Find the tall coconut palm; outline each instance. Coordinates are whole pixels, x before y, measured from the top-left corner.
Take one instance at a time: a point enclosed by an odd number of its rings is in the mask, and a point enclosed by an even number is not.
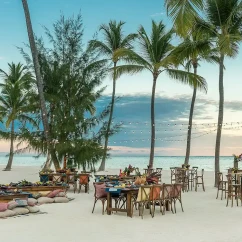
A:
[[[38,52],[37,50],[33,32],[31,20],[28,5],[27,0],[22,0],[23,7],[25,15],[27,30],[29,39],[30,47],[32,55],[34,66],[37,84],[39,97],[40,101],[40,105],[42,116],[42,120],[44,128],[44,131],[48,147],[49,152],[50,152],[53,163],[55,167],[55,169],[59,169],[60,167],[56,154],[53,148],[49,131],[49,127],[48,123],[47,112],[44,94],[43,87],[43,82],[40,70],[40,67],[38,57]]]
[[[111,107],[107,127],[105,139],[104,149],[104,153],[101,164],[98,171],[105,171],[105,164],[107,153],[108,142],[113,115],[115,102],[116,87],[116,83],[118,78],[116,74],[116,69],[118,65],[119,60],[119,56],[116,54],[118,50],[123,49],[132,49],[132,43],[137,36],[136,34],[132,34],[124,35],[123,32],[123,27],[125,23],[121,21],[119,22],[114,21],[110,21],[108,25],[104,24],[100,26],[99,30],[103,33],[104,37],[104,41],[94,40],[90,41],[89,44],[90,48],[96,49],[103,55],[104,55],[113,67],[111,70],[112,72],[113,86],[111,102]]]
[[[185,67],[189,72],[192,67],[195,75],[197,71],[200,61],[204,61],[212,63],[217,63],[218,59],[216,51],[214,50],[210,41],[206,39],[205,40],[200,38],[200,35],[193,30],[189,35],[189,37],[185,38],[181,44],[174,50],[173,54],[176,55],[179,62],[177,63],[185,62]],[[187,137],[187,144],[186,149],[185,164],[189,164],[190,153],[191,145],[191,139],[193,122],[193,116],[196,98],[197,92],[197,88],[194,86],[190,109],[188,126]]]
[[[217,129],[216,143],[215,148],[215,187],[217,184],[217,173],[220,169],[220,151],[222,128],[223,124],[224,110],[224,62],[226,57],[234,58],[238,54],[239,48],[239,44],[242,39],[242,0],[232,0],[228,1],[222,0],[208,0],[205,9],[205,19],[198,18],[196,22],[196,25],[200,32],[202,33],[213,41],[218,50],[219,56],[219,109]]]
[[[131,50],[119,50],[116,54],[125,61],[129,64],[134,64],[132,65],[123,65],[117,68],[117,76],[118,76],[125,72],[130,73],[135,73],[143,70],[147,70],[152,73],[153,81],[151,99],[151,139],[150,152],[149,167],[152,168],[154,159],[155,139],[155,96],[157,80],[161,73],[166,73],[170,77],[183,83],[199,89],[206,89],[206,84],[205,80],[201,77],[195,74],[180,70],[175,68],[175,64],[177,61],[172,52],[174,48],[171,44],[172,36],[172,31],[165,31],[165,25],[161,22],[156,23],[155,21],[152,21],[152,30],[150,36],[146,31],[142,25],[138,31],[139,47],[140,53],[135,52]]]
[[[17,65],[13,63],[8,64],[9,68],[8,74],[1,69],[0,70],[1,77],[3,78],[3,83],[0,84],[1,89],[0,104],[0,116],[2,119],[6,119],[6,129],[11,125],[10,142],[10,150],[8,162],[5,171],[11,171],[14,153],[15,125],[17,119],[19,123],[20,122],[24,122],[28,121],[34,124],[34,120],[27,113],[33,110],[33,106],[31,103],[33,97],[33,93],[31,90],[31,86],[33,82],[32,76],[30,72],[28,72],[26,67],[19,63]]]
[[[183,15],[188,20],[184,23],[190,28],[195,23],[196,27],[206,40],[207,37],[213,42],[219,53],[219,109],[217,131],[215,150],[215,187],[217,184],[216,174],[220,169],[220,164],[219,160],[220,156],[220,148],[222,129],[223,121],[224,99],[224,89],[223,85],[224,79],[224,63],[225,57],[235,57],[238,52],[239,47],[239,43],[241,40],[242,16],[242,1],[240,0],[198,0],[188,0],[181,2],[170,0],[165,1],[168,13],[172,18],[177,29],[179,29],[180,33],[184,34],[184,27],[181,21]]]

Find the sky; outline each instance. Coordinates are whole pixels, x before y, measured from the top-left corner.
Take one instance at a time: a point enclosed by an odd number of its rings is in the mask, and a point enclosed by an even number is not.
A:
[[[77,14],[81,11],[83,17],[84,31],[83,43],[87,43],[97,31],[99,39],[103,37],[98,31],[100,24],[107,23],[112,19],[125,21],[124,31],[126,34],[137,31],[138,27],[142,24],[149,33],[151,25],[151,20],[162,21],[167,25],[167,29],[171,28],[171,23],[166,14],[163,0],[144,1],[134,0],[111,1],[89,0],[28,0],[31,17],[34,31],[37,36],[44,36],[43,25],[51,30],[53,24],[59,17],[61,13],[68,17]],[[147,155],[149,151],[150,98],[152,85],[152,75],[146,71],[134,76],[123,75],[117,82],[117,94],[120,98],[115,108],[115,121],[124,123],[122,131],[111,138],[109,144],[114,154]],[[191,88],[169,78],[164,74],[159,76],[156,92],[156,108],[157,136],[155,155],[185,155],[187,126],[192,90]],[[208,93],[199,93],[194,112],[194,125],[191,155],[214,155],[216,132],[212,126],[217,122],[218,108],[218,66],[202,63],[197,72],[205,78],[208,84]],[[224,82],[225,96],[224,127],[221,146],[221,155],[242,154],[241,143],[242,139],[241,132],[242,120],[242,106],[241,83],[242,70],[241,66],[242,60],[242,52],[235,58],[226,60],[225,65],[226,69]],[[24,15],[21,0],[0,0],[0,20],[1,26],[0,33],[0,68],[6,70],[9,62],[25,62],[16,47],[21,47],[28,42]],[[101,100],[96,106],[100,109],[109,102],[112,89],[112,83],[109,77],[102,82],[107,87]],[[0,151],[8,151],[9,143],[1,141]]]

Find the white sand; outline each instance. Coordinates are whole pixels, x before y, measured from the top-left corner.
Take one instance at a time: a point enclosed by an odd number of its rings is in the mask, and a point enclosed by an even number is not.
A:
[[[136,211],[134,218],[129,218],[123,213],[116,213],[110,216],[101,214],[101,202],[97,203],[94,214],[91,213],[93,202],[93,185],[89,193],[74,194],[71,190],[68,195],[76,199],[67,204],[53,204],[40,206],[41,211],[47,212],[48,214],[24,216],[17,218],[11,218],[0,220],[0,242],[15,242],[19,241],[30,242],[78,242],[83,241],[98,242],[102,241],[109,242],[129,242],[182,241],[187,242],[194,241],[198,242],[202,241],[207,242],[236,242],[241,241],[242,237],[241,229],[242,227],[242,207],[226,207],[226,200],[216,200],[216,190],[213,186],[213,172],[205,172],[205,180],[206,192],[203,192],[201,186],[196,194],[195,191],[183,193],[184,214],[177,203],[177,214],[173,214],[168,211],[164,217],[157,210],[153,219],[146,210],[143,221],[138,215]],[[0,166],[0,183],[7,183],[11,181],[18,181],[22,179],[26,179],[32,181],[37,181],[39,168],[33,167],[16,167],[10,172],[3,172]],[[163,171],[163,182],[169,182],[170,176],[170,171]],[[109,172],[109,173],[118,174],[118,170]]]

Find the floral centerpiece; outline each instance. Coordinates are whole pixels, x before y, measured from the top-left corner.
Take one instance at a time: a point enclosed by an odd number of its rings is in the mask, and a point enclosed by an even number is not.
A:
[[[234,167],[232,169],[231,167],[231,171],[234,173],[237,173],[238,172],[238,168]]]
[[[188,164],[182,164],[182,168],[187,169],[191,168],[190,167],[190,165]]]

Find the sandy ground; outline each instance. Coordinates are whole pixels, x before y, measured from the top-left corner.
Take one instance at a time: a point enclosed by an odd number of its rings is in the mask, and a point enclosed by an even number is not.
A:
[[[237,242],[242,240],[242,207],[226,207],[226,200],[216,200],[216,190],[213,186],[213,172],[205,172],[205,179],[206,193],[199,187],[198,192],[192,191],[183,194],[184,213],[180,210],[179,203],[177,206],[177,214],[173,214],[168,211],[164,217],[157,211],[154,218],[150,216],[148,210],[144,212],[144,220],[141,219],[136,212],[133,218],[129,218],[123,213],[116,213],[110,216],[101,214],[101,202],[97,204],[94,214],[91,213],[93,202],[93,187],[91,184],[91,189],[89,194],[81,193],[75,195],[72,190],[67,195],[76,199],[66,204],[59,204],[41,205],[40,210],[48,214],[33,215],[0,220],[0,242],[15,242],[19,241],[30,242],[76,242],[83,241],[98,242],[102,241],[109,242],[117,242],[124,241],[128,242],[167,241],[173,242],[180,241],[188,242],[192,241],[201,242]],[[26,179],[32,181],[37,181],[39,168],[33,167],[16,167],[10,172],[3,172],[0,166],[0,183],[6,183]],[[169,182],[170,176],[170,171],[163,171],[163,182]],[[118,174],[118,170],[114,170],[107,172],[110,174]]]

